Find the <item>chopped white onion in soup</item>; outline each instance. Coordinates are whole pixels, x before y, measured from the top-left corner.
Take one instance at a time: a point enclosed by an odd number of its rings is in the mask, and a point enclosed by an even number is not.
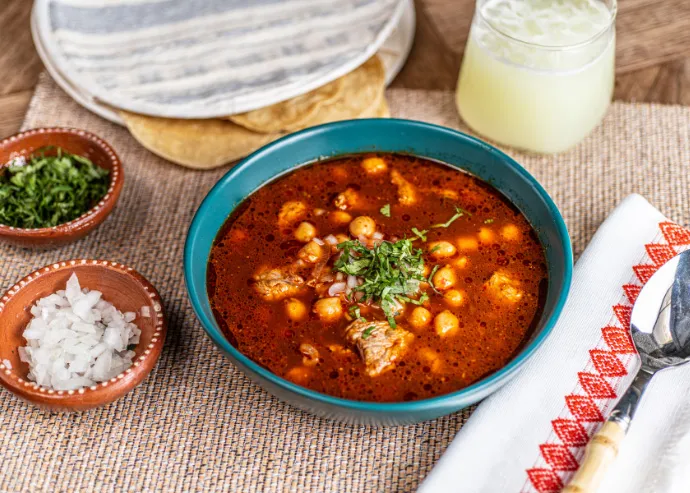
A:
[[[348,275],[347,280],[347,284],[348,288],[352,289],[358,285],[357,277],[353,275]]]
[[[328,292],[329,296],[335,296],[346,291],[347,285],[345,282],[336,282],[330,286]]]
[[[313,241],[319,245],[322,246],[324,245],[324,241],[319,238],[315,237],[314,239],[313,237]]]
[[[331,246],[339,244],[335,236],[331,234],[330,234],[324,238],[324,241]]]
[[[384,237],[383,233],[377,231],[372,234],[372,238],[376,240],[383,240],[384,238]]]
[[[394,298],[392,304],[395,308],[394,313],[396,315],[401,314],[404,309],[404,305],[398,300]]]
[[[30,370],[27,378],[43,387],[58,390],[74,390],[108,380],[118,375],[131,366],[135,353],[128,348],[139,343],[141,331],[133,322],[136,318],[135,312],[121,312],[115,306],[101,298],[102,292],[82,288],[76,275],[72,274],[65,289],[38,300],[30,311],[33,317],[22,334],[29,344],[19,348],[20,361],[28,363]]]

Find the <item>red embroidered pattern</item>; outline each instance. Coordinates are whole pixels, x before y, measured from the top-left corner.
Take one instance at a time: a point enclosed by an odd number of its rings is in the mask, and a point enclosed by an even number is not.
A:
[[[562,442],[573,447],[581,447],[587,444],[589,437],[585,429],[577,420],[572,419],[561,418],[552,421],[553,429]]]
[[[581,372],[578,375],[578,379],[582,387],[589,396],[599,399],[604,399],[606,398],[611,399],[616,397],[615,391],[607,381],[599,375],[593,373]]]
[[[652,243],[645,246],[649,262],[634,266],[633,270],[638,282],[624,285],[622,289],[629,304],[612,306],[612,318],[614,322],[602,328],[602,337],[598,344],[589,351],[591,366],[578,373],[579,388],[565,397],[565,415],[551,421],[556,440],[551,440],[539,446],[540,455],[535,467],[526,470],[529,485],[538,493],[558,493],[579,465],[578,458],[590,437],[604,420],[605,411],[617,396],[615,389],[633,365],[635,351],[629,332],[630,318],[632,307],[642,287],[658,268],[675,255],[690,246],[690,231],[670,222],[663,222],[658,225],[663,239],[660,243]]]

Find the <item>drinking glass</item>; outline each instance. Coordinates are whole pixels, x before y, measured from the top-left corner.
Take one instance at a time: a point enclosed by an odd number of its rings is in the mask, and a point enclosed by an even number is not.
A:
[[[553,153],[565,150],[582,140],[603,119],[612,98],[614,82],[616,0],[478,0],[459,76],[456,98],[459,113],[468,126],[480,134],[499,143],[541,153]]]

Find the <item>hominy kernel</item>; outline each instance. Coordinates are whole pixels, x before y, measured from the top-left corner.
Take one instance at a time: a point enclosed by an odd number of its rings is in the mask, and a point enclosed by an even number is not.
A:
[[[445,310],[437,315],[434,320],[435,329],[438,335],[441,336],[451,335],[456,332],[459,328],[459,323],[458,319],[454,314],[447,310]]]

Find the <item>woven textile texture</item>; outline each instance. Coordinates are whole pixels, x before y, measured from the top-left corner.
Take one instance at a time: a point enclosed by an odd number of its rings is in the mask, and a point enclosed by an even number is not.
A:
[[[74,126],[92,131],[112,144],[125,165],[126,184],[118,207],[102,227],[80,242],[55,250],[35,253],[0,244],[0,287],[4,290],[32,270],[55,261],[79,257],[99,258],[122,262],[140,271],[160,290],[169,320],[169,333],[161,360],[148,379],[137,389],[108,407],[81,414],[51,414],[37,410],[2,391],[0,403],[0,491],[221,491],[411,491],[427,473],[470,414],[469,410],[427,423],[404,427],[378,428],[345,425],[315,418],[278,401],[248,380],[226,360],[205,335],[186,300],[182,270],[182,252],[187,228],[199,203],[225,170],[202,172],[186,170],[167,163],[140,147],[125,130],[85,111],[60,91],[48,77],[42,77],[24,126]],[[615,204],[631,192],[641,193],[670,218],[687,226],[690,212],[685,201],[690,182],[690,108],[614,103],[604,123],[584,142],[568,153],[545,158],[508,151],[541,181],[561,209],[571,233],[576,254],[582,251],[595,229]],[[394,116],[421,120],[463,129],[456,114],[452,93],[392,90],[387,93]]]

